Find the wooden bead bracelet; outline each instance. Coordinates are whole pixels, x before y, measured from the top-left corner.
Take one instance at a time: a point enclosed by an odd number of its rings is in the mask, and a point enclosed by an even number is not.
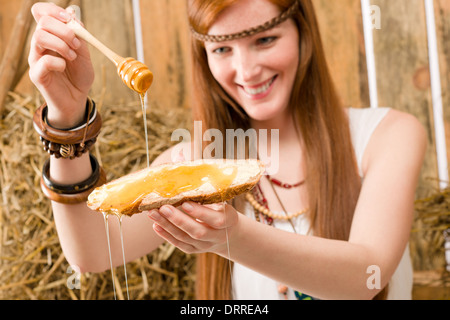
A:
[[[65,144],[63,145],[46,140],[42,137],[40,137],[40,141],[42,142],[44,151],[45,151],[56,158],[71,159],[77,158],[91,150],[91,149],[96,142],[96,138],[89,140],[84,143],[84,146],[80,144]]]

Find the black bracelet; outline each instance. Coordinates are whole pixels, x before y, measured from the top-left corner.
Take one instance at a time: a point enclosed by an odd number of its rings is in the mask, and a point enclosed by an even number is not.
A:
[[[43,170],[42,176],[43,182],[46,188],[55,193],[62,195],[72,195],[81,193],[86,191],[90,189],[97,184],[100,177],[100,166],[96,158],[92,155],[90,155],[90,160],[93,172],[91,176],[87,179],[77,184],[65,185],[57,184],[51,181],[49,172],[50,170],[50,159],[46,161]]]

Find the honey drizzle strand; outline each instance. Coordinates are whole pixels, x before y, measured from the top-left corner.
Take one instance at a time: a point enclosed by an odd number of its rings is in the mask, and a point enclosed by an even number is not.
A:
[[[114,270],[112,262],[111,248],[110,243],[109,229],[108,216],[110,214],[104,213],[103,214],[104,219],[106,234],[107,238],[107,242],[109,254],[110,265],[112,281],[114,294],[114,299],[117,300],[115,284],[114,275]]]
[[[115,215],[118,219],[120,236],[121,238],[122,254],[124,270],[126,286],[128,300],[130,300],[128,283],[127,278],[127,272],[125,255],[124,246],[123,236],[122,221],[123,215],[116,213],[111,213],[103,212],[104,221],[105,223],[105,227],[107,238],[110,265],[111,271],[111,275],[113,287],[114,295],[114,299],[117,300],[116,290],[115,283],[114,269],[112,261],[112,257],[110,241],[109,224],[108,219],[110,215]]]
[[[150,163],[149,144],[148,137],[147,118],[147,108],[145,102],[145,92],[144,94],[140,94],[140,98],[143,116],[144,127],[145,135],[146,148],[147,162],[147,167],[150,167]]]

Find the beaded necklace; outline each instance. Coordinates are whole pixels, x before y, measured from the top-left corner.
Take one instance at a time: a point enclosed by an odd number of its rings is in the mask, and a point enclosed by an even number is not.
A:
[[[281,182],[267,175],[267,178],[269,181],[274,193],[284,212],[284,215],[279,215],[271,212],[268,206],[268,202],[263,193],[259,183],[256,186],[251,192],[246,194],[246,198],[248,202],[252,205],[256,212],[255,216],[258,222],[261,222],[260,215],[264,216],[265,222],[269,225],[273,225],[273,220],[280,220],[287,221],[291,222],[291,220],[300,216],[308,212],[310,208],[306,208],[300,211],[293,214],[288,214],[275,188],[277,186],[286,189],[290,189],[299,187],[303,185],[306,181],[303,181],[293,185]],[[292,226],[295,233],[296,233],[295,227]]]
[[[300,216],[308,212],[309,208],[304,209],[294,214],[289,215],[276,191],[275,186],[277,186],[286,189],[296,188],[302,186],[305,182],[305,180],[293,185],[282,182],[267,175],[267,179],[268,179],[276,197],[284,211],[285,215],[278,215],[271,212],[268,206],[268,202],[263,193],[259,183],[256,186],[251,192],[246,194],[246,198],[255,210],[255,217],[258,222],[262,222],[260,216],[262,216],[268,225],[273,226],[274,220],[278,220],[289,221],[293,229],[294,233],[298,234],[291,219],[293,219]],[[312,297],[294,290],[294,293],[297,300],[316,300]],[[278,292],[284,296],[285,300],[287,300],[288,287],[282,284],[278,284]]]
[[[278,186],[283,188],[288,189],[296,188],[302,186],[305,182],[304,180],[298,183],[294,184],[290,184],[284,183],[274,178],[273,178],[269,175],[267,175],[267,177],[269,180],[269,181]]]

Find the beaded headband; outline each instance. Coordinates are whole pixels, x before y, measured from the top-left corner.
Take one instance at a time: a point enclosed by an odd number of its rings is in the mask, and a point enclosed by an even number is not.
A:
[[[195,29],[191,26],[191,30],[193,37],[200,41],[209,42],[219,42],[230,41],[239,39],[251,36],[268,30],[273,28],[289,19],[299,8],[299,1],[295,1],[292,6],[278,16],[270,20],[259,26],[248,29],[237,33],[226,35],[215,35],[201,34],[194,30]]]

